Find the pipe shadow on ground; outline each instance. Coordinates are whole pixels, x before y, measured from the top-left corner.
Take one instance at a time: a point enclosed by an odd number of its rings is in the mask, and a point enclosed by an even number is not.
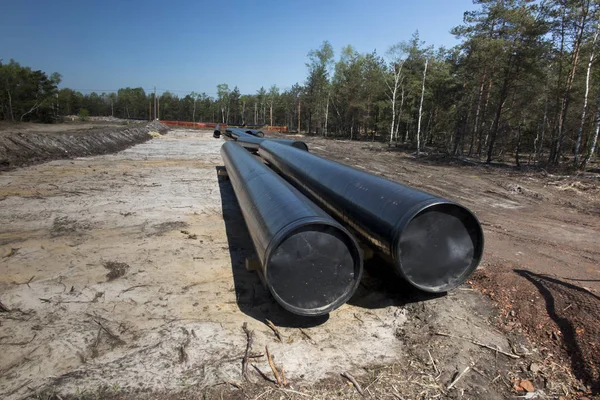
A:
[[[550,276],[536,273],[527,270],[517,269],[513,271],[531,282],[537,289],[545,301],[548,315],[558,326],[562,335],[561,343],[570,358],[572,369],[576,377],[589,387],[595,395],[600,394],[600,359],[596,358],[600,352],[595,343],[600,334],[600,324],[597,319],[600,314],[600,297],[580,287]]]
[[[253,259],[257,258],[252,241],[230,181],[224,176],[225,167],[219,166],[216,170],[218,178],[223,216],[229,247],[237,304],[243,313],[264,323],[268,319],[278,326],[287,327],[312,327],[320,325],[328,320],[328,315],[317,317],[304,317],[293,314],[284,309],[273,299],[268,290],[263,285],[256,272],[247,270],[245,264],[247,259]],[[417,290],[394,274],[390,267],[385,264],[380,258],[375,257],[365,262],[365,271],[359,287],[348,303],[355,306],[368,309],[384,308],[390,306],[401,306],[411,303],[437,298],[444,295],[430,294]]]

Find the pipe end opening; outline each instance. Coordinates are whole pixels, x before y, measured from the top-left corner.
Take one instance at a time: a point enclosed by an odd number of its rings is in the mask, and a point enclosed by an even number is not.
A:
[[[303,150],[308,152],[309,151],[308,147],[305,142],[299,141],[295,141],[292,143],[292,147],[299,148],[297,149]]]
[[[267,281],[272,294],[283,307],[296,314],[313,316],[326,314],[345,303],[352,295],[359,283],[362,271],[362,259],[356,243],[346,232],[335,226],[321,223],[312,223],[294,229],[284,237],[272,251],[266,266]]]
[[[477,218],[467,209],[459,205],[451,203],[444,203],[429,206],[422,210],[411,219],[403,230],[399,239],[396,251],[396,255],[403,275],[411,284],[424,291],[436,293],[445,292],[461,285],[477,267],[481,259],[483,250],[483,232]]]

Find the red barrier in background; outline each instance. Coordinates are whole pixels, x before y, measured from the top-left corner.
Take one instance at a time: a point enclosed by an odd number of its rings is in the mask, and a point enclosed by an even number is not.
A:
[[[287,133],[287,126],[266,126],[263,128],[267,129],[265,130],[274,131],[282,133]]]
[[[223,128],[227,128],[228,124],[221,124],[206,122],[198,122],[198,123],[183,121],[170,121],[160,120],[159,122],[165,125],[170,126],[176,126],[192,128],[203,129],[215,129],[218,124]]]
[[[192,128],[203,129],[215,129],[218,124],[222,128],[227,128],[229,125],[220,123],[200,122],[197,123],[184,121],[168,121],[160,120],[160,124],[161,123],[168,126],[176,126]],[[263,129],[265,130],[278,132],[283,133],[287,133],[287,126],[264,126]]]

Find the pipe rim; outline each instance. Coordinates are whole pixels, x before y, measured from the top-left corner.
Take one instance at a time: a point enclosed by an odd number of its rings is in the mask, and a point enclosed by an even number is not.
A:
[[[407,281],[415,287],[421,290],[432,293],[442,293],[447,292],[463,284],[476,269],[481,261],[483,255],[484,243],[484,235],[482,227],[476,215],[467,208],[459,204],[452,201],[441,199],[431,199],[420,203],[413,207],[395,227],[395,233],[391,251],[396,271]],[[429,211],[433,211],[437,208],[442,208],[448,207],[464,215],[471,229],[467,232],[473,232],[477,239],[474,245],[473,254],[470,264],[457,275],[458,277],[448,284],[435,286],[416,282],[406,271],[406,267],[402,261],[401,241],[406,228],[418,217]]]
[[[298,149],[303,150],[307,152],[309,151],[308,146],[305,142],[301,141],[293,141],[292,145],[290,146]]]
[[[268,289],[278,303],[285,309],[293,313],[304,316],[318,316],[327,314],[336,309],[348,301],[355,292],[362,278],[363,270],[363,258],[362,251],[355,238],[343,227],[334,221],[329,221],[323,218],[317,217],[308,217],[290,223],[280,230],[273,238],[269,244],[265,252],[265,258],[263,270]],[[347,287],[344,293],[331,303],[318,307],[309,309],[295,306],[289,303],[278,294],[268,276],[269,267],[273,255],[279,246],[287,239],[302,229],[309,226],[332,228],[336,230],[344,239],[345,244],[351,252],[351,256],[353,261],[354,273],[352,284]]]

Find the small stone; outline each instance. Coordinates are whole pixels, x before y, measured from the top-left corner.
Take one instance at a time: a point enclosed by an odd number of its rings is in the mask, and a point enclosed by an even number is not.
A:
[[[538,373],[540,371],[541,367],[541,365],[536,363],[531,363],[530,368],[529,368],[531,372],[536,373]]]

